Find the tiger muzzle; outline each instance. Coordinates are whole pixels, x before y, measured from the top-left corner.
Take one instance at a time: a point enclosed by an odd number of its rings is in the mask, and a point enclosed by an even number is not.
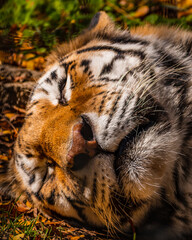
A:
[[[98,145],[95,139],[86,137],[88,134],[89,129],[84,130],[84,123],[78,123],[73,126],[72,133],[72,143],[67,155],[66,159],[68,163],[68,167],[73,171],[75,171],[80,170],[86,166],[90,159],[94,157],[97,154],[98,150]]]

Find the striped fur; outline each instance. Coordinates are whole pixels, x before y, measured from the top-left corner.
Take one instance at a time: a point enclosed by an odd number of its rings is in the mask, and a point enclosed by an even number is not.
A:
[[[192,110],[191,106],[192,96],[192,33],[173,28],[144,26],[134,29],[129,32],[117,29],[105,13],[100,11],[93,19],[88,29],[78,37],[69,43],[59,47],[49,58],[49,66],[44,76],[40,78],[34,89],[27,107],[27,113],[25,122],[16,141],[14,156],[8,167],[2,164],[0,176],[0,191],[16,197],[23,193],[23,197],[29,199],[40,209],[49,215],[76,221],[93,226],[100,227],[106,226],[111,234],[117,231],[124,233],[131,231],[131,221],[137,229],[138,239],[190,239],[192,235],[192,132]],[[98,143],[97,152],[88,159],[85,154],[77,158],[73,158],[75,146],[75,126],[84,126],[76,141],[84,141],[88,144]]]

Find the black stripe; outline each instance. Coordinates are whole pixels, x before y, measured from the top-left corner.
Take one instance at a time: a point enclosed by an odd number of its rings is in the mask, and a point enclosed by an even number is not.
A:
[[[185,216],[183,216],[175,215],[175,218],[183,223],[187,226],[190,224],[189,221],[189,219]]]
[[[87,222],[87,219],[84,213],[83,214],[84,207],[80,207],[75,204],[79,204],[85,206],[84,203],[81,202],[81,201],[70,199],[72,198],[68,197],[65,195],[66,198],[71,205],[76,211],[79,217],[85,222]]]
[[[65,63],[67,62],[63,63],[61,63],[61,66],[64,67],[66,75],[67,75],[68,69],[70,65],[74,63],[74,61],[70,61],[70,62]]]
[[[31,158],[35,156],[30,153],[27,154],[24,155],[28,158]]]
[[[102,198],[102,202],[105,202],[105,193],[104,186],[106,185],[101,186],[104,188],[101,190]]]
[[[90,70],[89,69],[90,60],[82,60],[80,66],[83,66],[84,68],[84,73],[86,73]],[[90,73],[91,75],[91,72]]]
[[[56,80],[58,77],[55,69],[52,73],[51,71],[51,75],[50,73],[52,80]]]
[[[183,140],[183,143],[181,147],[181,151],[179,155],[179,156],[181,159],[182,163],[181,168],[182,166],[182,172],[183,170],[182,174],[185,180],[187,181],[191,174],[192,167],[191,156],[191,146],[187,144],[189,143],[187,141]]]
[[[179,112],[178,113],[179,117],[179,121],[178,125],[179,129],[183,128],[183,115],[186,109],[187,105],[187,101],[186,97],[188,92],[187,89],[187,83],[183,83],[183,87],[182,85],[178,90],[177,93],[180,97],[178,108],[179,108]]]
[[[77,50],[77,54],[81,54],[81,53],[93,51],[100,51],[107,50],[112,51],[116,53],[123,54],[128,54],[130,55],[139,57],[142,61],[146,56],[144,52],[140,50],[123,50],[119,48],[111,46],[92,46],[94,47],[84,48],[86,49]]]
[[[37,88],[36,91],[40,91],[46,94],[47,95],[49,95],[49,92],[43,88]]]
[[[182,204],[187,207],[188,205],[187,201],[184,196],[185,196],[180,187],[180,178],[179,171],[178,167],[179,169],[179,164],[177,160],[175,163],[173,174],[173,178],[175,186],[175,191],[174,193],[177,200]]]
[[[31,174],[33,175],[30,177],[29,184],[30,186],[33,182],[34,184],[35,178],[35,174]]]
[[[117,96],[114,101],[113,104],[113,106],[111,108],[111,112],[109,113],[109,117],[106,125],[105,128],[107,130],[109,125],[112,120],[112,118],[117,109],[117,105],[122,95],[121,96],[121,92],[119,92],[118,91]],[[105,133],[105,138],[107,136]]]
[[[70,70],[74,70],[76,68],[77,64],[77,63],[74,62],[74,64],[73,62],[70,68]]]
[[[163,81],[166,87],[171,85],[175,87],[180,87],[185,86],[187,81],[190,76],[189,72],[188,72],[186,67],[179,59],[174,57],[174,56],[169,53],[165,52],[164,49],[158,49],[157,52],[158,58],[156,61],[158,66],[162,66],[170,70],[172,70],[169,74],[169,72],[163,77]]]
[[[49,84],[52,84],[52,80],[51,82],[50,78],[46,78],[45,82]]]
[[[24,163],[23,162],[19,165],[23,171],[26,175],[29,175],[29,173],[26,169]]]
[[[97,96],[101,95],[105,93],[105,91],[103,91],[96,94],[96,96]]]
[[[27,107],[27,111],[34,106],[40,102],[38,101],[34,101],[30,103],[29,104]]]
[[[59,81],[58,86],[60,94],[63,90],[66,84],[67,78],[63,78]]]
[[[70,203],[73,202],[75,204],[82,205],[80,206],[85,207],[88,205],[86,204],[80,200],[79,199],[79,195],[74,193],[69,187],[70,186],[67,186],[69,193],[70,191],[70,195],[72,194],[75,198],[75,200],[68,196],[67,197],[65,193],[62,189],[61,191],[63,195]],[[84,192],[84,187],[81,187],[83,188],[79,191],[82,193]],[[79,188],[79,185],[78,186]]]
[[[133,36],[127,31],[125,33],[125,30],[122,34],[122,32],[115,33],[115,36],[110,34],[104,33],[106,32],[98,33],[97,32],[97,37],[98,37],[105,40],[110,41],[110,43],[115,44],[115,43],[122,44],[137,44],[145,46],[147,46],[151,43],[149,41],[139,38],[137,38]]]
[[[107,95],[106,93],[105,95],[103,95],[99,108],[99,111],[98,111],[100,115],[102,113],[104,105]]]
[[[178,59],[175,58],[175,57],[168,53],[163,49],[158,46],[156,46],[157,51],[156,49],[157,54],[160,58],[159,57],[159,61],[156,62],[161,65],[162,65],[167,68],[169,68],[178,67],[179,61],[178,63]]]
[[[87,73],[90,79],[93,80],[94,76],[92,73],[91,69],[88,73]]]
[[[122,193],[111,192],[110,197],[110,202],[111,208],[114,213],[119,216],[123,216],[126,217],[125,214],[126,213],[128,214],[126,215],[130,217],[128,218],[127,216],[127,221],[132,215],[132,213],[136,210],[137,210],[142,207],[146,204],[147,204],[147,200],[142,200],[138,201],[134,200],[134,202],[131,198],[131,197],[128,199],[120,194]]]
[[[180,209],[179,206],[172,202],[171,203],[167,195],[166,189],[162,187],[160,190],[160,192],[159,192],[161,196],[160,199],[161,199],[162,207],[169,213],[169,217],[172,217],[175,213],[177,211]]]
[[[118,119],[117,125],[119,126],[121,123],[121,121],[125,115],[125,113],[127,109],[128,105],[133,98],[135,96],[133,95],[134,94],[130,95],[125,99],[121,109],[121,113]]]
[[[191,139],[192,135],[192,121],[191,119],[188,123],[187,121],[186,127],[185,136],[183,142],[185,144]],[[190,117],[192,120],[192,115],[191,117],[192,113],[191,112]]]
[[[138,98],[134,108],[132,112],[132,116],[134,116],[138,119],[145,117],[145,119],[147,119],[151,122],[157,123],[160,122],[166,122],[169,120],[168,115],[164,108],[163,107],[160,103],[156,101],[150,93],[146,92],[146,96],[143,97],[145,98]]]
[[[33,193],[36,198],[40,201],[44,200],[43,199],[41,193],[38,192],[40,191]]]
[[[31,113],[26,114],[25,118],[27,118],[33,115],[33,112],[29,112]]]
[[[115,62],[116,61],[120,59],[124,59],[125,58],[124,55],[117,54],[111,61],[110,63],[104,65],[99,76],[102,76],[103,74],[110,73],[112,69]]]
[[[46,201],[49,203],[47,204],[54,205],[55,203],[55,190],[54,188],[51,192],[49,197],[47,199],[46,197]]]
[[[104,78],[99,78],[98,81],[100,81],[111,82],[109,81],[114,82],[119,81],[119,79],[118,78],[112,79],[111,79],[108,77],[102,77]]]
[[[127,34],[123,36],[118,36],[109,38],[108,40],[112,43],[127,44],[139,44],[145,46],[149,45],[149,42],[148,41],[136,38],[134,38],[129,34]]]
[[[97,174],[95,171],[94,176],[92,190],[92,199],[93,205],[97,200],[97,196],[98,192],[97,185]]]
[[[186,50],[187,54],[187,56],[191,56],[192,52],[192,39],[187,39],[183,44],[182,42],[182,47]]]
[[[60,96],[59,100],[59,104],[63,105],[64,106],[68,105],[67,101],[63,95],[63,91],[65,87],[67,79],[68,78],[63,78],[59,81],[58,85]]]

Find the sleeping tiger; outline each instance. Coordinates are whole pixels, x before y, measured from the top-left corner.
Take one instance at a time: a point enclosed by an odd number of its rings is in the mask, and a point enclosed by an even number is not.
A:
[[[28,199],[43,212],[51,216],[99,228],[107,228],[109,232],[118,231],[125,234],[132,231],[132,225],[137,229],[137,239],[168,239],[192,239],[192,103],[192,33],[174,28],[145,26],[126,31],[118,29],[105,12],[98,12],[92,20],[88,29],[69,43],[64,44],[49,57],[50,63],[46,72],[38,81],[34,88],[27,106],[26,119],[15,144],[14,155],[8,166],[1,161],[0,190],[1,194],[8,194],[15,198],[20,196],[24,199]]]

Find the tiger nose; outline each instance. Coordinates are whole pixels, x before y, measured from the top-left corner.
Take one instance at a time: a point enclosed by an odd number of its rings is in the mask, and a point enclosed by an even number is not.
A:
[[[83,168],[87,165],[90,159],[94,157],[97,153],[98,147],[96,140],[94,140],[92,130],[90,126],[87,122],[84,121],[83,123],[78,123],[73,126],[72,133],[72,143],[70,148],[67,154],[67,163],[69,168],[73,171],[81,170]]]

